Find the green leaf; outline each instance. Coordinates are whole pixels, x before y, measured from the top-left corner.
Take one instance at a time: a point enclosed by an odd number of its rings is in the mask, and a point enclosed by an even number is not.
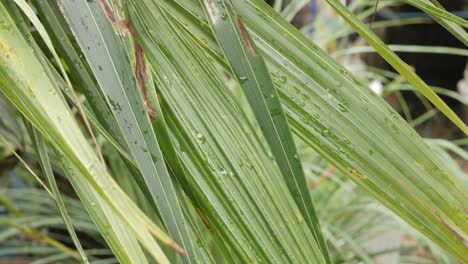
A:
[[[88,62],[112,112],[121,130],[127,145],[143,177],[144,182],[143,189],[148,189],[150,197],[154,201],[169,232],[180,245],[188,251],[189,256],[186,261],[191,262],[194,257],[193,239],[189,233],[179,203],[174,184],[167,170],[161,150],[152,129],[150,118],[146,113],[148,104],[143,97],[147,88],[139,86],[130,62],[118,37],[118,32],[114,31],[108,17],[117,16],[112,13],[106,14],[98,1],[93,2],[79,1],[67,1],[60,4],[71,29],[74,33],[79,44]]]
[[[267,146],[263,140],[259,139],[227,87],[221,73],[205,51],[193,41],[184,37],[187,33],[181,26],[170,19],[171,15],[162,2],[147,1],[130,1],[131,13],[139,39],[154,70],[155,78],[161,98],[163,112],[182,163],[188,173],[181,175],[179,181],[199,212],[200,216],[215,239],[219,238],[221,251],[227,256],[232,255],[235,262],[267,262],[271,263],[304,262],[316,259],[323,262],[323,256],[315,254],[320,251],[313,235],[292,197],[275,161],[268,155]]]
[[[322,262],[321,255],[325,258],[326,262],[330,262],[326,243],[319,224],[307,186],[303,171],[291,133],[276,90],[264,61],[259,54],[246,29],[234,9],[232,2],[224,1],[205,0],[200,2],[204,4],[206,14],[210,19],[213,30],[222,49],[232,68],[232,72],[242,88],[246,98],[266,139],[285,180],[307,224],[312,231],[321,251],[316,253],[318,258],[314,261]]]
[[[450,13],[445,10],[445,9],[437,7],[426,0],[422,1],[423,0],[404,0],[402,1],[417,8],[432,16],[432,17],[436,17],[444,20],[452,22],[461,26],[465,28],[468,28],[468,21],[464,19]]]
[[[449,47],[441,46],[433,46],[411,45],[387,45],[389,49],[390,49],[394,52],[422,53],[435,54],[442,54],[463,56],[468,57],[468,50],[466,49]],[[335,52],[331,55],[335,58],[346,55],[356,54],[363,53],[376,52],[373,47],[367,46],[354,46],[354,47],[343,49]]]
[[[411,67],[404,62],[390,49],[365,25],[362,22],[355,18],[353,14],[337,0],[327,0],[328,3],[356,30],[383,58],[414,86],[457,126],[468,136],[468,126],[455,114],[451,108],[447,106],[445,102],[441,100],[439,96],[431,90],[428,86],[419,76],[415,74]]]
[[[358,80],[285,21],[261,0],[243,0],[236,2],[237,11],[244,22],[259,50],[265,59],[277,88],[290,124],[295,134],[352,179],[375,198],[433,241],[458,258],[466,259],[465,246],[453,233],[466,238],[467,229],[465,220],[464,191],[466,185],[455,182],[446,165],[422,140],[408,124],[380,98],[367,88]],[[161,1],[175,23],[179,23],[191,40],[204,49],[209,49],[208,54],[221,54],[207,30],[208,23],[201,14],[202,6],[195,4],[198,0],[184,1]],[[214,58],[225,64],[221,55]]]
[[[120,189],[101,165],[98,159],[83,135],[68,107],[59,93],[56,85],[49,77],[31,49],[18,30],[2,4],[0,8],[0,17],[4,22],[5,29],[0,31],[0,85],[2,91],[10,101],[40,132],[47,140],[53,143],[54,147],[59,148],[79,173],[69,174],[70,179],[75,185],[80,181],[88,186],[87,192],[90,199],[90,206],[105,203],[109,206],[107,214],[113,213],[130,228],[131,232],[147,247],[155,258],[163,262],[167,260],[157,244],[154,240],[153,235],[161,239],[164,243],[177,248],[173,241],[161,231],[145,216],[136,207]],[[103,199],[102,203],[96,200],[97,196]],[[111,226],[116,224],[116,217]],[[128,230],[120,230],[128,233]]]
[[[32,142],[39,159],[43,172],[46,177],[55,199],[58,208],[62,216],[64,222],[71,238],[74,244],[80,255],[81,259],[83,263],[90,263],[77,236],[73,226],[72,221],[65,207],[61,194],[59,190],[50,164],[48,155],[46,145],[41,135],[28,123],[25,123]]]
[[[468,46],[468,35],[467,31],[460,26],[454,23],[441,18],[439,16],[435,15],[431,15],[439,24],[445,28],[450,32],[457,38],[466,46]],[[436,0],[429,0],[433,3],[432,4],[441,9],[445,11],[444,7]]]

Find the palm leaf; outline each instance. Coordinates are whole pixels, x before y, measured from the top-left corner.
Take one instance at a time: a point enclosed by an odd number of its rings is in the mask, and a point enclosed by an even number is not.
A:
[[[236,2],[237,11],[252,35],[253,39],[266,61],[283,103],[283,107],[288,117],[294,133],[347,174],[359,185],[414,227],[454,255],[463,259],[465,249],[461,242],[452,232],[466,238],[466,224],[464,220],[463,191],[467,186],[455,181],[444,164],[428,147],[414,131],[380,98],[364,87],[362,83],[331,59],[261,1],[246,0]],[[207,22],[203,17],[201,7],[192,1],[160,1],[173,18],[174,23],[180,23],[186,30],[187,38],[191,35],[192,39],[211,54],[221,54],[212,35],[206,32]],[[214,57],[225,64],[221,55]],[[187,21],[195,21],[188,25]]]
[[[59,148],[79,173],[69,173],[70,179],[75,186],[81,183],[83,197],[93,198],[87,205],[92,207],[97,205],[96,195],[100,196],[103,200],[99,207],[103,206],[102,203],[108,203],[109,207],[107,213],[113,212],[130,227],[135,234],[145,246],[153,249],[152,253],[155,258],[164,261],[164,256],[161,251],[156,251],[159,247],[148,232],[159,237],[168,244],[174,243],[155,226],[133,205],[110,177],[101,165],[82,134],[73,117],[58,92],[53,80],[51,80],[38,60],[18,30],[2,4],[0,8],[0,14],[5,24],[10,30],[4,30],[0,32],[1,46],[1,59],[4,66],[0,72],[1,88],[6,96],[44,136],[48,140],[54,143],[54,147]],[[38,70],[32,73],[26,70],[31,68]],[[118,226],[116,218],[111,224]],[[137,250],[132,255],[138,256]],[[127,232],[120,227],[120,231]]]
[[[304,219],[287,188],[276,164],[268,155],[265,143],[257,138],[253,129],[233,98],[220,75],[203,51],[191,41],[179,37],[184,31],[179,25],[171,22],[169,13],[157,3],[150,1],[131,1],[131,12],[139,38],[154,69],[155,79],[162,98],[162,108],[183,165],[187,170],[187,174],[179,175],[182,186],[199,210],[205,223],[214,236],[223,238],[221,249],[225,252],[232,251],[235,258],[241,261],[296,262],[306,262],[310,259],[324,262],[314,238]]]
[[[241,20],[235,11],[232,2],[224,1],[213,1],[207,0],[203,2],[206,14],[210,17],[212,28],[223,51],[230,64],[235,77],[244,91],[245,96],[251,107],[278,165],[287,184],[307,223],[320,247],[321,251],[328,263],[330,262],[326,243],[321,233],[321,229],[309,193],[303,171],[291,133],[276,90],[263,58],[257,54],[257,49],[248,34]]]
[[[143,113],[147,110],[143,96],[147,87],[139,87],[130,63],[126,54],[109,20],[99,2],[69,1],[62,3],[62,8],[70,26],[93,72],[106,99],[108,105],[112,106],[112,112],[125,138],[129,150],[136,162],[145,182],[143,189],[147,188],[151,197],[154,201],[169,232],[182,247],[188,251],[190,257],[185,260],[191,261],[194,256],[192,239],[189,233],[179,204],[174,185],[167,170],[159,145],[153,132],[149,116]]]

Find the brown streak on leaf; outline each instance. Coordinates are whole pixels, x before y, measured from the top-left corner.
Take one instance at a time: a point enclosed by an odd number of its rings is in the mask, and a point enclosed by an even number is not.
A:
[[[236,12],[233,4],[232,0],[229,0],[229,4],[231,7],[237,18],[237,21],[236,21],[238,25],[242,35],[242,37],[247,47],[252,53],[255,57],[257,54],[257,52],[254,45],[249,36],[248,32],[243,23]]]
[[[99,1],[101,5],[102,6],[106,16],[111,23],[114,24],[116,21],[114,14],[110,6],[106,0],[101,0]]]
[[[134,69],[136,78],[140,87],[142,91],[144,102],[146,109],[149,115],[152,120],[157,120],[157,115],[156,111],[149,98],[148,89],[147,84],[148,80],[144,58],[144,52],[137,38],[137,35],[133,25],[130,16],[127,23],[127,27],[134,42],[135,50],[135,64]]]
[[[241,30],[242,37],[247,47],[252,53],[252,54],[256,56],[257,54],[257,52],[252,42],[244,25],[240,19],[238,17],[237,19],[237,23],[239,26],[240,32]]]
[[[417,167],[421,169],[422,170],[426,169],[424,168],[426,167],[422,164],[416,161],[415,163]]]
[[[355,170],[350,168],[347,168],[347,171],[358,179],[361,180],[367,179],[367,177],[360,174]]]
[[[176,251],[176,252],[182,256],[186,256],[187,254],[179,245],[174,242],[173,242],[169,244],[169,248],[170,247]]]
[[[455,238],[464,244],[466,243],[466,241],[463,237],[463,236],[459,234],[446,223],[438,214],[439,213],[435,213],[436,216],[443,225],[453,234]]]
[[[196,211],[197,213],[200,217],[206,228],[212,233],[213,233],[213,231],[210,226],[207,220],[199,208],[196,208]]]
[[[107,18],[111,23],[114,29],[121,37],[125,37],[125,34],[129,31],[128,26],[124,18],[117,13],[117,19],[111,7],[107,1],[108,0],[101,0],[99,1],[104,11]],[[120,11],[121,7],[116,3],[115,4],[116,10]]]

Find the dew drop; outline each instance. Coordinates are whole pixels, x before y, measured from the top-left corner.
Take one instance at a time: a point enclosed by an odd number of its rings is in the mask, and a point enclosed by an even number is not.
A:
[[[206,139],[203,134],[199,133],[196,134],[196,138],[200,143],[204,143],[206,140]]]
[[[278,81],[279,84],[285,84],[287,82],[287,78],[284,76],[280,76],[282,77],[279,77],[277,81]]]
[[[221,173],[223,176],[227,176],[228,174],[228,172],[223,168],[221,171]]]
[[[323,130],[321,134],[326,137],[328,137],[332,134],[331,133],[329,130],[325,129],[326,130]]]
[[[270,151],[267,152],[268,157],[272,160],[274,159],[273,153]]]
[[[245,83],[248,79],[249,78],[245,76],[241,76],[240,78],[239,76],[239,80],[241,84]]]

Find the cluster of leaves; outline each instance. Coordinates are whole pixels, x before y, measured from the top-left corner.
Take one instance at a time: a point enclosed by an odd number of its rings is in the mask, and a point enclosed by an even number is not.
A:
[[[467,232],[465,196],[466,180],[446,162],[446,157],[433,149],[390,107],[359,80],[322,51],[261,0],[171,0],[83,1],[7,0],[0,3],[0,89],[22,118],[23,133],[29,135],[16,144],[2,135],[2,142],[12,151],[19,146],[28,146],[41,168],[43,177],[34,177],[52,198],[48,203],[55,202],[77,251],[72,251],[65,245],[33,230],[35,220],[18,215],[19,211],[4,194],[2,200],[16,221],[4,217],[2,221],[25,234],[39,239],[61,252],[54,258],[73,257],[85,262],[109,251],[85,251],[74,229],[79,220],[91,237],[99,232],[120,263],[147,263],[151,257],[159,262],[216,263],[222,262],[315,263],[331,263],[328,247],[339,228],[323,214],[321,226],[315,209],[324,210],[327,198],[314,207],[293,135],[297,137],[383,205],[450,254],[465,261]],[[466,133],[468,128],[435,93],[358,19],[337,1],[327,0],[407,81]],[[442,9],[436,1],[408,0],[407,2],[425,11],[462,41],[467,44],[466,22]],[[81,208],[76,214],[68,213],[72,202],[62,198],[53,172],[66,177],[91,217],[87,218]],[[235,80],[242,95],[237,98],[228,85],[227,79]],[[334,256],[343,255],[336,243],[332,250]],[[368,260],[367,256],[357,251],[358,259]]]

